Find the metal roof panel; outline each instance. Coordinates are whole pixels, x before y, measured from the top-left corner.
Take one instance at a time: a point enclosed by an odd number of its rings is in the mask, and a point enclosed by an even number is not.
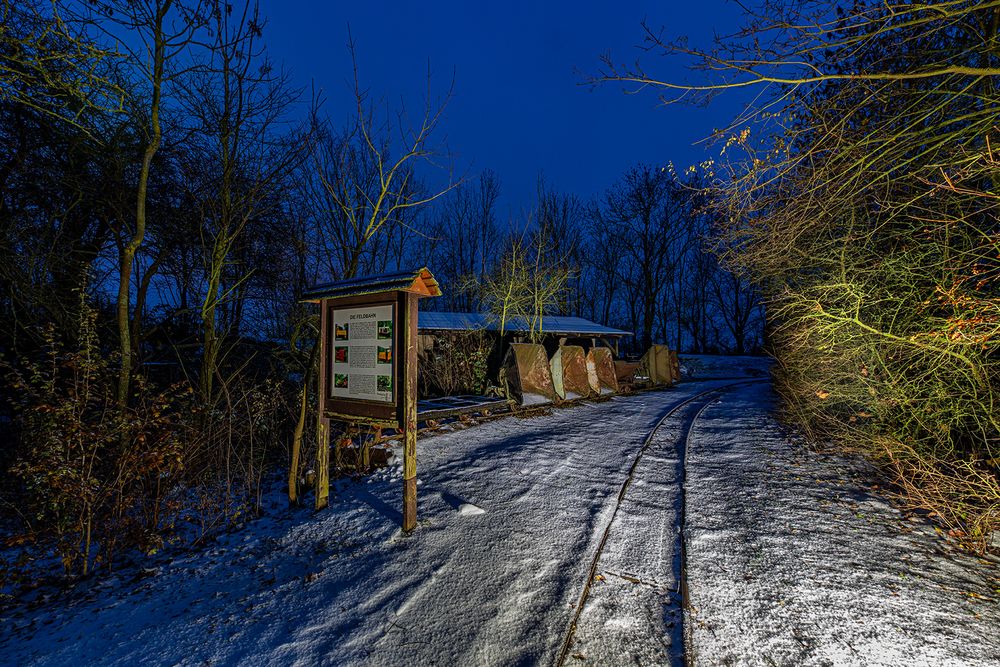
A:
[[[422,331],[445,331],[482,330],[495,331],[499,330],[499,324],[494,316],[482,313],[444,312],[420,311],[418,321],[418,328]],[[601,325],[583,318],[564,316],[543,316],[542,333],[581,336],[602,336],[617,337],[634,335],[630,332]],[[513,333],[527,333],[529,329],[528,324],[521,318],[512,318],[506,322],[506,331]]]

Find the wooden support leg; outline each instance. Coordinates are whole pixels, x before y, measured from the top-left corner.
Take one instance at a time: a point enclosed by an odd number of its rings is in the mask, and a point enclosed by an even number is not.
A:
[[[409,533],[416,527],[417,503],[417,492],[416,477],[408,479],[404,479],[404,496],[403,519],[403,531]]]
[[[349,430],[340,433],[336,440],[333,452],[334,456],[334,470],[337,471],[338,475],[342,472],[344,466],[343,455],[344,449],[351,444],[351,439]]]
[[[316,509],[322,509],[328,505],[329,491],[329,461],[330,439],[330,420],[321,417],[318,424],[317,435],[317,471],[315,505]]]
[[[416,450],[416,423],[410,423],[405,431],[404,450],[404,472],[403,479],[404,483],[403,496],[403,532],[410,532],[416,527],[417,505]]]
[[[406,372],[403,410],[404,442],[404,473],[403,532],[410,532],[416,527],[417,505],[416,455],[417,427],[417,297],[407,293],[405,315],[406,347]]]

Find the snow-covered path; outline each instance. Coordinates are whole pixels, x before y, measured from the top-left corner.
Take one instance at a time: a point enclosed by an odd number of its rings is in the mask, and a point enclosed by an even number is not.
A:
[[[687,462],[687,577],[689,582],[694,663],[700,665],[841,665],[1000,666],[1000,572],[995,564],[961,551],[941,538],[926,520],[906,517],[871,488],[872,471],[858,459],[816,453],[790,440],[769,414],[775,398],[759,386],[736,388],[707,408],[692,430]]]
[[[944,544],[925,523],[910,523],[859,483],[857,463],[812,454],[787,440],[770,415],[773,399],[765,384],[726,390],[679,407],[653,436],[616,514],[619,493],[643,441],[662,416],[701,393],[733,382],[703,379],[665,391],[584,404],[535,418],[507,418],[419,441],[420,527],[411,537],[399,534],[400,469],[392,466],[360,484],[340,484],[329,511],[283,510],[278,490],[272,515],[221,539],[206,551],[163,558],[159,565],[0,615],[0,662],[5,664],[478,665],[550,665],[559,655],[593,564],[596,573],[570,642],[567,664],[670,664],[680,657],[677,542],[680,506],[678,446],[691,427],[686,483],[688,581],[694,610],[689,618],[697,664],[1000,664],[1000,625],[993,568],[965,555],[930,558]]]
[[[559,651],[594,554],[630,464],[651,428],[668,409],[719,382],[705,381],[663,391],[580,405],[538,418],[510,418],[420,441],[420,529],[407,538],[398,533],[400,492],[399,468],[391,468],[362,484],[345,484],[328,512],[262,519],[243,531],[224,537],[206,553],[175,558],[140,580],[117,580],[75,595],[80,599],[45,604],[24,618],[4,618],[5,631],[0,643],[4,659],[19,663],[194,664],[543,664],[551,662]],[[646,514],[670,511],[651,535],[643,525],[636,526],[654,554],[669,561],[674,538],[672,502],[652,501]],[[647,494],[670,491],[653,483]]]

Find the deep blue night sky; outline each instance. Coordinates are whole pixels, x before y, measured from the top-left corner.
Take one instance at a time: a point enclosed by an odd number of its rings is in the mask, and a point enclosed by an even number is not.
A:
[[[314,83],[326,97],[325,110],[338,123],[348,120],[352,102],[347,38],[349,25],[357,46],[362,82],[374,95],[396,103],[404,99],[408,110],[419,111],[424,98],[428,61],[431,66],[435,91],[444,92],[454,74],[455,89],[442,130],[460,171],[474,174],[486,167],[496,171],[503,185],[500,215],[532,208],[539,171],[558,190],[575,193],[585,200],[605,189],[632,164],[672,162],[680,169],[704,159],[718,149],[694,144],[725,124],[741,109],[738,96],[722,96],[705,109],[679,105],[660,107],[655,90],[626,96],[620,86],[606,84],[596,89],[580,85],[586,74],[597,72],[600,54],[610,52],[617,62],[632,62],[641,57],[648,71],[662,77],[693,80],[678,61],[638,50],[642,37],[641,20],[664,27],[667,35],[687,35],[693,43],[708,45],[714,33],[731,33],[739,23],[739,8],[723,0],[701,0],[697,2],[441,2],[317,2],[262,0],[261,10],[267,21],[265,36],[272,59],[291,71],[298,86]]]

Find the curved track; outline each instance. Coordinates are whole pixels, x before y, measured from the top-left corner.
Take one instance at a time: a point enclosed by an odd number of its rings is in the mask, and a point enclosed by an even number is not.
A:
[[[677,572],[677,593],[681,610],[685,613],[688,608],[688,597],[686,571],[685,507],[686,465],[691,431],[694,424],[708,407],[715,403],[726,390],[743,385],[766,382],[766,378],[749,378],[703,391],[669,408],[660,418],[646,436],[636,454],[619,491],[611,517],[604,529],[598,546],[592,558],[587,577],[554,665],[561,667],[569,655],[578,623],[589,596],[591,587],[597,574],[599,563],[620,508],[634,479],[636,471],[644,455],[649,451],[658,430],[673,417],[687,407],[700,401],[696,411],[681,424],[681,435],[677,439],[676,445],[680,466],[679,484],[680,490],[680,501],[678,519],[679,572]],[[690,632],[681,614],[681,634],[683,646],[674,663],[691,664],[693,657],[689,639]]]

